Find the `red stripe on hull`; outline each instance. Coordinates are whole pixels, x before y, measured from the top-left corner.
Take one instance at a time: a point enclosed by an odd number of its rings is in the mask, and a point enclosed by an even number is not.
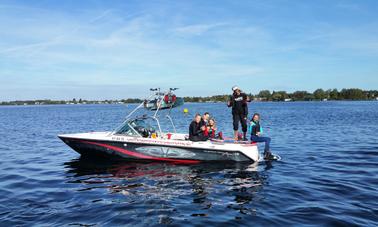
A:
[[[167,158],[163,158],[152,156],[146,155],[131,151],[125,149],[110,145],[106,144],[99,143],[90,141],[82,141],[81,139],[81,142],[85,143],[99,146],[114,150],[115,151],[134,157],[142,159],[145,159],[157,161],[163,161],[179,163],[186,164],[195,164],[201,162],[197,160],[191,160],[177,159]]]

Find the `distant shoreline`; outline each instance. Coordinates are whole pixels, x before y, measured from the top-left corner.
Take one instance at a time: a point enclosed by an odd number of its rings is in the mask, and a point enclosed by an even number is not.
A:
[[[121,105],[134,104],[138,104],[142,102],[131,102],[127,103],[119,102],[113,101],[115,102],[106,102],[98,101],[87,103],[60,103],[60,101],[55,102],[57,103],[51,103],[53,102],[47,103],[40,102],[28,103],[22,103],[4,102],[0,103],[0,106],[37,106],[68,105],[78,106],[85,105]],[[346,101],[353,102],[362,102],[369,101],[373,102],[378,101],[378,99],[372,99],[368,100],[303,100],[293,101],[295,100],[287,101],[277,101],[257,100],[253,100],[250,102],[271,103],[286,103],[313,102],[341,102]],[[225,103],[227,102],[215,101],[209,101],[205,102],[186,102],[184,103],[197,104],[203,103],[201,104],[209,103],[213,104],[216,103]]]
[[[352,88],[348,89],[343,89],[339,91],[336,89],[327,89],[329,90],[317,89],[312,93],[305,91],[297,91],[290,93],[283,91],[275,91],[271,92],[268,90],[261,90],[258,94],[254,95],[250,93],[246,95],[253,101],[264,102],[270,101],[277,102],[315,101],[371,101],[378,100],[378,90],[364,90],[356,88]],[[69,100],[52,100],[48,99],[26,100],[6,101],[0,102],[0,105],[47,105],[62,104],[66,105],[89,104],[124,104],[139,103],[143,102],[143,99],[137,98],[133,98],[114,100],[93,100],[75,99]],[[225,95],[216,95],[204,97],[183,97],[185,102],[192,103],[207,103],[211,102],[218,103],[227,102],[230,98],[230,94]]]

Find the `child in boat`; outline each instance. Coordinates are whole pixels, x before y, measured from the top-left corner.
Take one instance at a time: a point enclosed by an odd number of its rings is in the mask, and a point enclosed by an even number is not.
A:
[[[214,119],[209,119],[208,122],[205,135],[207,134],[210,138],[215,138],[215,134],[217,130],[216,124]]]
[[[217,129],[216,122],[214,118],[210,118],[208,121],[208,123],[206,129],[204,133],[204,135],[210,137],[208,138],[219,139],[223,140],[222,133],[222,132],[217,133]]]
[[[271,154],[270,150],[270,146],[271,138],[262,136],[263,130],[263,129],[260,125],[260,115],[257,113],[255,113],[252,118],[250,122],[251,141],[259,143],[260,142],[264,142],[265,144],[264,155],[264,159],[271,159],[273,155]]]

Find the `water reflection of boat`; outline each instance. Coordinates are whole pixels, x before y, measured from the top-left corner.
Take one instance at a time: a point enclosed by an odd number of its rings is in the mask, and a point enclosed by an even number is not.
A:
[[[111,174],[111,177],[118,178],[129,178],[141,176],[168,176],[186,174],[199,173],[203,174],[223,171],[228,169],[238,171],[246,171],[251,173],[257,171],[257,163],[240,163],[236,162],[220,163],[201,163],[190,165],[179,165],[169,162],[130,162],[119,160],[111,160],[113,159],[106,160],[96,157],[91,157],[84,156],[65,163],[68,169],[67,173],[74,173],[74,177],[78,177],[88,175],[92,175]]]
[[[176,128],[170,115],[172,108],[179,106],[183,104],[183,99],[175,96],[174,89],[164,92],[160,92],[160,90],[152,89],[153,94],[149,97],[128,115],[122,125],[112,132],[96,132],[59,135],[60,139],[77,152],[85,156],[110,156],[124,159],[158,161],[193,164],[201,162],[223,161],[244,162],[257,162],[259,158],[259,153],[256,144],[244,143],[225,141],[221,140],[213,141],[195,142],[189,141],[186,134],[176,132]],[[172,126],[172,131],[163,133],[159,119],[159,114],[161,109],[167,109],[168,113],[166,115]],[[135,117],[132,116],[140,109],[152,110],[153,116],[144,115]]]
[[[250,214],[255,212],[254,201],[259,199],[256,195],[264,186],[265,177],[261,173],[257,171],[257,163],[252,164],[244,163],[203,163],[192,165],[178,165],[171,163],[153,162],[147,163],[143,162],[105,161],[100,159],[86,158],[82,157],[65,163],[67,171],[67,182],[78,186],[78,191],[87,191],[103,189],[112,194],[114,193],[125,196],[125,201],[140,201],[140,203],[146,203],[146,201],[159,201],[165,204],[171,204],[173,209],[177,210],[184,209],[185,215],[198,216],[206,216],[210,209],[221,206],[225,209],[235,210],[239,213]],[[193,208],[189,214],[187,209],[188,206]],[[101,191],[101,197],[105,199],[107,198]],[[160,209],[159,204],[155,209]]]

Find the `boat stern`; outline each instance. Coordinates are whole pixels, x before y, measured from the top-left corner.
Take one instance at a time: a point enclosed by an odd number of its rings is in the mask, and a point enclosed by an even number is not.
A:
[[[242,153],[249,158],[255,162],[258,162],[259,158],[259,152],[257,144],[253,143],[252,144],[248,144],[242,145],[242,149],[241,147],[240,152]]]

